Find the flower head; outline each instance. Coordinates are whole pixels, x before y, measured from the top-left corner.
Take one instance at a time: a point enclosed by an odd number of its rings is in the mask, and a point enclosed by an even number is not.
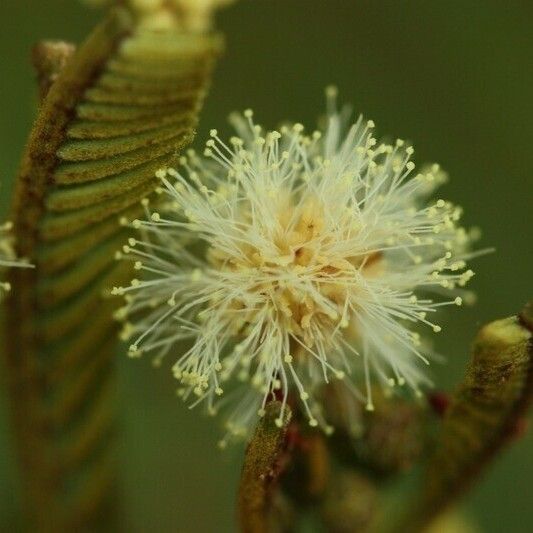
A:
[[[236,404],[226,424],[230,434],[244,434],[272,396],[281,399],[283,406],[298,397],[311,425],[329,430],[319,399],[324,384],[337,379],[372,411],[372,383],[376,380],[386,387],[406,384],[416,391],[429,382],[423,370],[430,354],[416,329],[421,326],[431,333],[441,331],[433,317],[441,305],[462,305],[462,288],[474,273],[465,269],[469,236],[457,223],[462,210],[445,200],[426,201],[445,176],[436,164],[416,174],[412,148],[400,139],[390,144],[376,142],[373,122],[360,119],[348,127],[349,112],[336,110],[334,89],[328,89],[328,117],[324,127],[307,135],[301,123],[268,132],[254,122],[251,110],[231,118],[238,135],[225,144],[213,129],[203,158],[191,151],[181,159],[181,169],[159,171],[164,202],[154,212],[146,201],[147,220],[132,222],[140,234],[124,248],[124,256],[133,260],[140,275],[129,287],[115,289],[128,303],[118,314],[126,321],[123,336],[131,339],[130,356],[151,354],[158,365],[166,354],[177,359],[172,371],[181,384],[180,396],[206,402],[212,412],[225,403]]]

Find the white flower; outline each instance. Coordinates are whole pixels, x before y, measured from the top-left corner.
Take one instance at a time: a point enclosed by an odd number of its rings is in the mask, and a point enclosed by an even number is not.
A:
[[[327,122],[323,129],[307,135],[300,123],[268,133],[254,123],[252,111],[231,118],[239,136],[225,144],[213,129],[203,159],[191,151],[181,161],[182,171],[170,169],[160,172],[164,205],[153,213],[145,201],[148,220],[132,222],[140,234],[124,248],[124,256],[133,260],[140,275],[128,288],[115,288],[115,293],[126,295],[126,305],[118,314],[126,323],[122,337],[132,339],[129,355],[153,354],[156,365],[167,354],[177,359],[172,371],[181,384],[180,395],[205,400],[212,413],[223,403],[237,404],[226,423],[230,434],[245,435],[272,396],[281,399],[284,406],[298,396],[311,425],[330,430],[318,400],[324,383],[339,379],[372,410],[372,380],[389,387],[406,384],[416,391],[429,382],[423,370],[430,357],[415,329],[419,324],[431,332],[441,331],[433,318],[440,305],[462,305],[461,289],[474,273],[465,269],[469,236],[457,223],[462,210],[443,200],[425,203],[425,199],[445,177],[436,165],[415,175],[412,148],[399,139],[393,144],[379,144],[373,135],[374,122],[360,119],[348,129],[349,112],[336,112],[334,88],[329,90]],[[219,401],[225,389],[233,389],[228,395]]]

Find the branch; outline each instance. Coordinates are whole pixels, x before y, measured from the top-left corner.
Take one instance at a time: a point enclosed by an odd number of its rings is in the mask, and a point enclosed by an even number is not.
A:
[[[409,526],[404,524],[396,531],[419,531],[445,510],[462,494],[467,490],[499,452],[515,437],[519,426],[533,395],[532,305],[528,304],[518,317],[513,317],[493,322],[482,328],[474,344],[473,356],[463,383],[456,392],[444,419],[436,450],[428,463],[423,493],[418,498],[418,503],[408,521]]]
[[[279,415],[281,406],[280,402],[272,402],[267,406],[265,415],[258,425],[247,449],[242,472],[238,496],[240,525],[244,533],[268,533],[270,529],[269,524],[270,490],[280,473],[282,455],[284,451],[285,438],[291,415],[290,411],[286,408],[282,427],[278,427],[275,422]]]
[[[39,88],[39,95],[41,102],[46,96],[50,88],[56,80],[74,54],[75,50],[75,45],[61,41],[41,41],[32,49],[32,62],[37,74],[37,80]]]

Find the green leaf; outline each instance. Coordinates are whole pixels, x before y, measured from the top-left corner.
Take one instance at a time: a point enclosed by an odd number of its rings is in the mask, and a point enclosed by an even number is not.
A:
[[[7,301],[7,337],[6,355],[15,424],[23,468],[29,514],[36,525],[44,529],[65,530],[88,525],[101,514],[116,483],[112,455],[112,363],[116,333],[112,315],[118,302],[109,297],[109,289],[129,275],[123,264],[114,262],[114,254],[124,240],[120,218],[132,219],[141,209],[139,201],[156,189],[155,170],[172,163],[180,150],[192,140],[199,112],[209,84],[211,71],[221,46],[220,36],[173,29],[154,31],[138,28],[126,9],[115,9],[69,60],[61,54],[61,72],[53,72],[54,58],[47,62],[47,46],[39,48],[34,61],[44,63],[39,82],[44,97],[24,154],[17,182],[12,214],[18,254],[31,260],[37,268],[10,272],[13,293]],[[54,51],[66,54],[71,47],[55,45]]]

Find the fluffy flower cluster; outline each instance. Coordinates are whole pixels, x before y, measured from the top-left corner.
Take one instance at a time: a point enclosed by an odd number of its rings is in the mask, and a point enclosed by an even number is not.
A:
[[[344,389],[364,401],[368,410],[373,410],[372,389],[375,380],[387,388],[406,384],[416,392],[429,381],[423,370],[431,354],[414,328],[419,325],[431,332],[441,331],[434,318],[440,306],[461,304],[466,293],[461,289],[474,274],[466,268],[470,235],[457,224],[462,210],[445,200],[425,201],[445,177],[436,164],[416,174],[412,148],[399,138],[394,144],[376,142],[373,122],[359,119],[349,127],[350,112],[336,110],[334,89],[328,89],[328,117],[323,129],[306,134],[301,123],[268,132],[254,122],[252,110],[231,118],[238,135],[225,144],[213,129],[203,158],[190,151],[181,160],[181,170],[168,169],[159,172],[163,202],[155,211],[144,201],[147,219],[132,221],[139,237],[131,239],[120,255],[133,261],[140,275],[127,287],[116,287],[113,292],[126,295],[126,305],[117,313],[125,322],[123,337],[130,340],[129,355],[152,354],[157,365],[167,353],[177,359],[172,371],[181,384],[179,394],[195,404],[204,400],[212,414],[226,404],[232,405],[226,424],[228,435],[245,435],[272,397],[282,401],[280,422],[287,402],[299,401],[311,425],[330,431],[320,400],[324,384],[342,379]]]

